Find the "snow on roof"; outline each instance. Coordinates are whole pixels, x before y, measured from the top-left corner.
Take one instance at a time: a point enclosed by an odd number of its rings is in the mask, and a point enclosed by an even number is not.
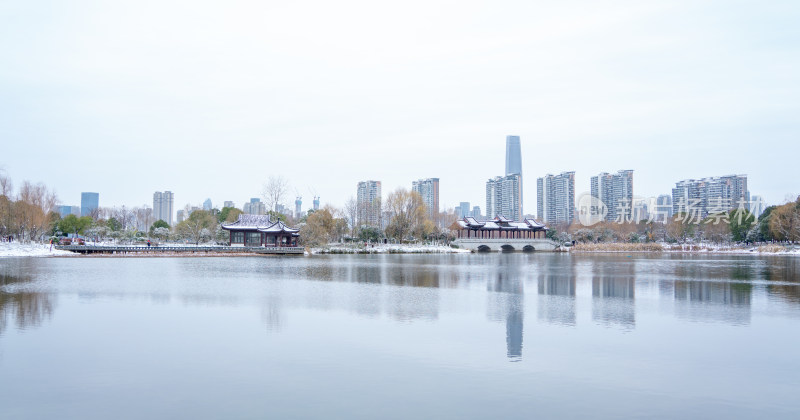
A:
[[[497,221],[502,222],[504,223],[512,221],[511,220],[506,218],[501,214],[499,214],[495,217],[494,221],[499,222]]]
[[[285,224],[279,221],[268,227],[258,229],[260,232],[273,233],[283,232],[288,233],[295,233],[299,232],[299,229],[288,228]]]
[[[485,223],[479,222],[473,217],[465,217],[464,220],[465,224],[470,226],[471,227],[482,227]]]
[[[533,219],[528,218],[524,220],[527,224],[534,228],[542,228],[546,230],[548,229],[545,225],[544,223],[541,223]]]
[[[249,229],[249,230],[265,228],[269,227],[275,223],[270,220],[269,215],[240,214],[236,222],[221,225],[223,229],[232,230],[240,230]]]
[[[466,217],[463,219],[457,221],[458,226],[463,229],[500,230],[549,230],[544,224],[533,219],[527,218],[522,221],[512,221],[499,214],[495,219],[484,222],[479,222],[472,217]]]

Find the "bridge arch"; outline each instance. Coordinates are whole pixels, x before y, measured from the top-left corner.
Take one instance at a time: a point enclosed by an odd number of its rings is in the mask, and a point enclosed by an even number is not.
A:
[[[515,249],[512,245],[506,244],[505,244],[500,247],[500,248],[502,252],[511,252],[515,251]]]
[[[534,252],[535,250],[535,248],[531,245],[525,245],[522,249],[523,252]]]
[[[491,248],[489,246],[485,245],[481,245],[477,247],[477,251],[480,252],[487,252],[491,251]]]

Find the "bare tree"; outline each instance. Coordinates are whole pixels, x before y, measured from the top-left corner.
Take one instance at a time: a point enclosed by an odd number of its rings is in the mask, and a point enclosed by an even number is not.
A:
[[[57,198],[54,192],[49,191],[43,183],[35,184],[25,181],[20,189],[18,202],[13,207],[17,222],[17,226],[21,235],[24,239],[26,232],[28,240],[37,240],[46,230],[50,228],[50,213],[54,211],[57,202]]]
[[[433,222],[429,220],[427,210],[420,195],[416,192],[407,190],[403,188],[400,188],[388,195],[386,202],[386,207],[391,219],[386,229],[387,235],[391,236],[401,241],[412,234],[418,238],[426,236],[434,230],[434,226]]]
[[[0,196],[5,196],[10,198],[13,192],[13,184],[11,179],[4,172],[0,172]]]
[[[277,211],[277,206],[282,200],[286,194],[289,188],[288,185],[288,181],[284,178],[280,176],[270,176],[268,182],[264,184],[262,195],[266,203],[271,210]]]
[[[136,223],[138,231],[148,232],[151,225],[156,221],[152,209],[146,205],[140,208],[134,208],[133,211],[135,215]]]
[[[12,233],[13,215],[12,209],[13,203],[12,194],[13,196],[13,185],[11,180],[4,172],[0,172],[0,236],[4,237]]]
[[[135,214],[133,210],[128,208],[124,205],[120,208],[116,208],[116,207],[111,210],[112,216],[120,223],[122,231],[126,231],[133,227],[134,229],[135,219]]]
[[[201,210],[195,210],[183,221],[176,226],[176,232],[183,238],[188,239],[196,244],[214,238],[217,226],[217,219],[207,211]]]
[[[350,197],[345,203],[344,210],[344,214],[347,221],[350,227],[351,231],[351,236],[356,236],[355,232],[357,227],[356,223],[358,215],[358,207],[356,199],[354,197]]]

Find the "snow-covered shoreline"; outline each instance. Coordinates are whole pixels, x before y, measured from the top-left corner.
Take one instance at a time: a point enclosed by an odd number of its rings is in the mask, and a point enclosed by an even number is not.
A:
[[[35,243],[3,242],[0,245],[0,258],[7,257],[55,257],[76,256],[77,254],[68,251],[58,250],[48,244]]]
[[[720,246],[706,245],[668,245],[652,249],[639,249],[631,244],[595,244],[591,247],[577,247],[570,250],[574,253],[661,253],[750,255],[771,256],[800,256],[800,248],[775,245],[765,245],[754,247]],[[356,247],[333,244],[326,247],[311,249],[311,255],[362,254],[463,254],[470,253],[470,250],[440,245],[416,245],[378,244],[366,247],[360,246]],[[17,257],[74,257],[83,255],[68,251],[58,250],[48,244],[33,243],[3,242],[0,245],[0,258]],[[221,257],[255,255],[262,254],[234,254],[221,252],[217,253],[212,252],[203,254],[165,253],[121,255],[107,255],[99,254],[91,256],[110,257]],[[308,250],[305,255],[309,255]]]
[[[321,248],[312,248],[311,255],[328,254],[445,254],[470,253],[470,250],[458,248],[454,248],[443,245],[417,245],[377,244],[373,246],[361,247],[351,247],[339,245],[331,245]]]
[[[771,256],[775,255],[800,256],[800,247],[795,246],[773,245],[772,244],[755,246],[702,244],[687,244],[681,245],[657,243],[639,244],[617,243],[600,243],[598,244],[579,244],[570,250],[574,253],[662,253],[685,254],[718,254],[741,255],[766,255]]]

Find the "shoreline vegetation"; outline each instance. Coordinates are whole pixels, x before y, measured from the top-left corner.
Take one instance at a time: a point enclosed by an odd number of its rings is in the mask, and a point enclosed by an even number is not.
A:
[[[794,245],[769,244],[753,245],[735,244],[727,245],[705,244],[678,244],[656,243],[580,243],[571,247],[571,252],[580,253],[656,253],[660,252],[669,253],[685,253],[756,254],[785,255],[800,255],[800,246]]]
[[[778,244],[742,245],[691,244],[645,243],[627,243],[610,242],[606,243],[580,243],[561,250],[574,253],[664,253],[776,255],[793,255],[800,256],[800,245]],[[86,255],[53,249],[48,244],[32,243],[0,243],[0,257],[94,257],[105,258],[148,258],[181,257],[191,258],[206,257],[257,256],[272,256],[256,253],[202,252],[169,252],[106,254],[92,254]],[[331,244],[323,247],[306,248],[304,256],[323,255],[386,254],[467,254],[473,251],[441,244],[390,244],[360,245]]]

